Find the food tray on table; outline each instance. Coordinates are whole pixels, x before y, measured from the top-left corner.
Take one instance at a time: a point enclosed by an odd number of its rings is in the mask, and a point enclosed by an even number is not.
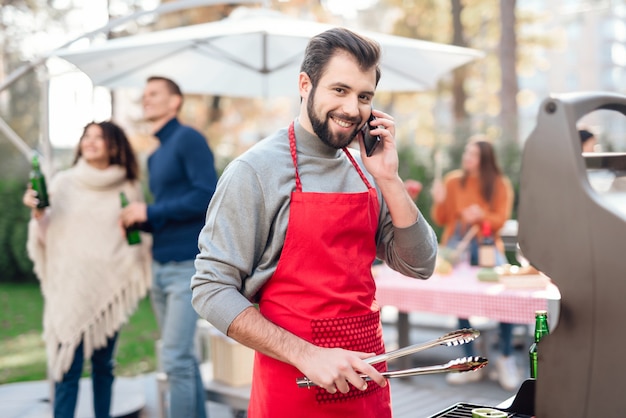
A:
[[[545,289],[551,282],[550,278],[545,275],[531,266],[526,266],[522,267],[507,265],[494,267],[494,272],[498,274],[498,281],[508,288],[516,289]]]
[[[436,414],[431,416],[430,418],[472,418],[472,410],[478,408],[493,408],[493,407],[475,404],[460,402]],[[507,418],[533,418],[529,415],[516,413],[504,411],[503,412],[507,413]]]
[[[547,276],[540,274],[533,275],[518,275],[500,276],[499,281],[501,283],[507,288],[516,289],[544,289],[550,284],[551,280]]]

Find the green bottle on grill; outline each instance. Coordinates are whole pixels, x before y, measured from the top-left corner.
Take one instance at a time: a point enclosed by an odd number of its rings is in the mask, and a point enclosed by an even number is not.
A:
[[[37,208],[41,209],[49,206],[49,201],[46,184],[45,178],[41,170],[39,160],[37,155],[32,156],[32,168],[30,174],[30,180],[32,189],[36,191],[38,200]]]
[[[535,324],[534,341],[529,350],[530,368],[530,377],[536,380],[538,369],[538,344],[543,337],[549,334],[549,330],[547,318],[547,311],[543,310],[540,310],[535,312]]]
[[[139,230],[134,226],[130,226],[126,228],[126,235],[127,241],[129,245],[135,245],[141,243],[141,239]],[[123,208],[127,206],[129,202],[123,190],[120,194],[121,207]]]

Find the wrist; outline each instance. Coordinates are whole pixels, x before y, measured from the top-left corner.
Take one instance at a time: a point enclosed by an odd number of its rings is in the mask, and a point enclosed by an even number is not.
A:
[[[377,186],[382,189],[387,188],[401,188],[406,189],[404,182],[396,172],[396,176],[376,178],[375,179]]]
[[[43,218],[45,214],[45,210],[43,209],[33,208],[31,211],[31,218],[32,218],[38,221],[42,219]]]
[[[295,347],[296,349],[289,351],[285,353],[287,357],[287,362],[300,370],[304,370],[308,364],[311,364],[316,354],[321,348],[302,339],[298,339],[301,341],[296,342]]]

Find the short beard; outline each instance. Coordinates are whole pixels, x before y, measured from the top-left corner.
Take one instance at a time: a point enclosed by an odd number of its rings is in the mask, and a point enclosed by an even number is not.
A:
[[[307,113],[314,132],[320,139],[323,143],[330,147],[337,149],[341,149],[347,147],[354,139],[359,131],[356,128],[352,134],[346,136],[344,135],[335,135],[331,134],[328,121],[331,113],[326,116],[326,120],[322,120],[316,117],[314,106],[314,99],[316,88],[314,85],[307,100]],[[344,117],[341,119],[350,120],[353,118]],[[357,127],[358,125],[360,121],[357,121]]]

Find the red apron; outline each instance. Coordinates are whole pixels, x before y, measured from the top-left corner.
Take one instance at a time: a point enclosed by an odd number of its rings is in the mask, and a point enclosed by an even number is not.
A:
[[[323,193],[303,192],[297,165],[295,131],[292,123],[289,128],[290,148],[295,169],[296,189],[291,195],[289,221],[283,249],[275,273],[261,291],[259,303],[260,311],[267,319],[306,340],[321,347],[339,347],[356,351],[383,353],[384,348],[379,310],[375,300],[375,284],[370,270],[376,251],[375,237],[378,223],[379,207],[376,191],[370,184],[348,151],[344,151],[368,188],[368,192],[354,193]],[[366,417],[379,418],[392,417],[389,384],[384,389],[369,381],[365,392],[352,387],[348,393],[329,394],[326,390],[316,387],[308,389],[296,387],[296,379],[303,374],[295,367],[256,352],[254,374],[248,418]],[[374,365],[380,371],[386,370],[386,364]]]

